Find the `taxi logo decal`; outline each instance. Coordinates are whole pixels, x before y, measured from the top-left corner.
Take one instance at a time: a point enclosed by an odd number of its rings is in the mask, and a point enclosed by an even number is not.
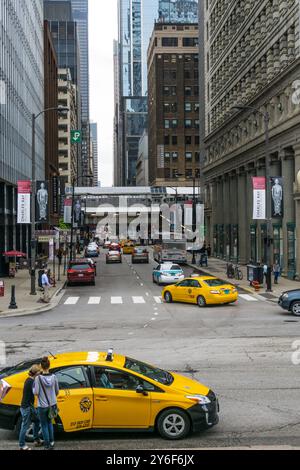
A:
[[[83,413],[87,413],[91,408],[92,404],[91,400],[87,397],[86,397],[82,399],[80,403],[80,408]]]

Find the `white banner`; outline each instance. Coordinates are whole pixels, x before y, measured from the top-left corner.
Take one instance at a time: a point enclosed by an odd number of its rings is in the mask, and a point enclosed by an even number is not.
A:
[[[265,220],[266,218],[266,181],[265,177],[254,177],[252,178],[253,184],[253,220]]]
[[[18,181],[18,203],[17,224],[31,224],[31,185],[30,181]]]

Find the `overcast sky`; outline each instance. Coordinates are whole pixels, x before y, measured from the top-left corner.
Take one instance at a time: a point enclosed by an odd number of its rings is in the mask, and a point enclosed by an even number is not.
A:
[[[90,66],[90,119],[98,123],[99,167],[99,178],[103,186],[112,186],[113,178],[113,128],[114,106],[114,86],[113,63],[113,39],[117,39],[117,0],[110,0],[106,2],[102,0],[89,0],[89,16]]]

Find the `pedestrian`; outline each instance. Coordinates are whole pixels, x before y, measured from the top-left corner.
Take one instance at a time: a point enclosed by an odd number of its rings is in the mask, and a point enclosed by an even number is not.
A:
[[[62,262],[63,254],[63,249],[60,247],[57,252],[57,257],[59,262],[59,266],[61,266]]]
[[[274,279],[274,283],[277,284],[278,284],[278,279],[280,275],[281,269],[281,268],[278,262],[276,261],[273,267]]]
[[[263,271],[264,279],[265,283],[267,283],[268,269],[268,267],[266,263],[264,263],[263,267]]]
[[[211,245],[209,244],[208,243],[207,252],[208,257],[211,257]]]
[[[49,303],[50,301],[49,294],[49,290],[51,286],[48,275],[48,270],[46,269],[44,269],[44,273],[42,276],[41,282],[42,282],[43,293],[43,297],[42,301],[46,303]]]
[[[34,380],[40,373],[40,369],[39,365],[33,365],[29,371],[29,375],[25,382],[23,390],[23,395],[20,409],[22,420],[20,432],[19,437],[19,446],[20,450],[31,450],[31,448],[27,446],[25,440],[26,434],[32,422],[33,423],[33,427],[34,445],[37,447],[42,445],[42,441],[39,437],[40,424],[38,416],[36,411],[34,407],[34,399],[33,388]]]
[[[57,416],[58,411],[57,404],[57,396],[59,392],[59,388],[57,379],[55,375],[49,372],[50,364],[48,357],[43,357],[41,363],[42,374],[36,377],[34,381],[33,390],[34,395],[36,395],[38,399],[38,410],[44,442],[45,450],[50,450],[54,449],[54,432],[52,420]]]

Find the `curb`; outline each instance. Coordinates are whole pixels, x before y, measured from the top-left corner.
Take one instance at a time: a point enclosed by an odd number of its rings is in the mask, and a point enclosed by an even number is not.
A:
[[[2,312],[0,312],[0,320],[3,318],[11,318],[24,316],[35,315],[53,310],[59,303],[65,292],[66,282],[65,282],[62,287],[61,287],[55,291],[55,292],[51,298],[50,303],[49,305],[45,306],[34,307],[30,309],[29,308],[25,309],[21,309],[16,311],[7,310]]]

